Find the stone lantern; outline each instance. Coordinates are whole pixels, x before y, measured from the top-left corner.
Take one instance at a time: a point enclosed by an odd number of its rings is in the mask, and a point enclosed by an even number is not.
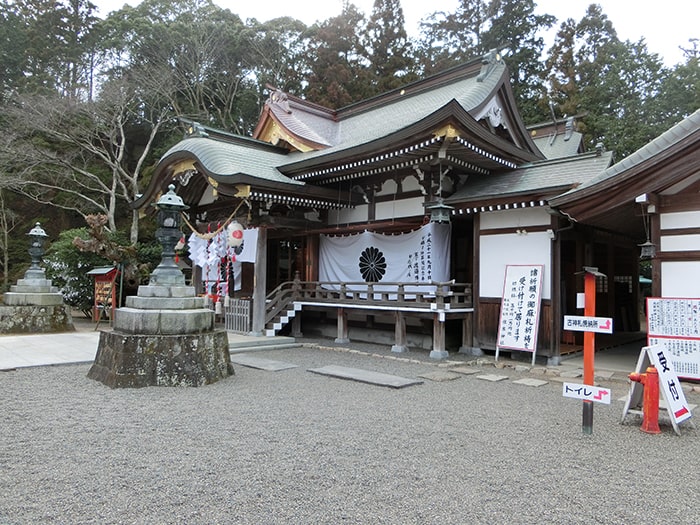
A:
[[[215,312],[207,307],[206,297],[196,297],[195,288],[186,284],[184,275],[175,262],[175,247],[180,237],[180,213],[188,208],[170,185],[168,191],[153,205],[158,209],[156,237],[163,247],[161,262],[151,274],[149,284],[139,286],[137,295],[126,297],[125,306],[116,310],[112,332],[102,331],[95,361],[87,376],[114,388],[128,388],[150,386],[200,386],[216,382],[233,374],[226,331],[215,328]]]
[[[70,308],[64,303],[62,294],[45,275],[45,270],[40,266],[45,250],[45,246],[48,236],[38,221],[27,235],[31,241],[28,251],[31,258],[31,263],[23,278],[18,280],[16,285],[12,285],[10,291],[5,293],[0,308],[0,333],[38,333],[75,331]]]
[[[180,213],[189,208],[175,192],[175,186],[171,184],[168,190],[154,205],[158,210],[157,220],[159,227],[156,232],[156,237],[162,247],[162,255],[161,262],[151,274],[150,279],[150,285],[176,285],[181,286],[185,285],[185,279],[183,274],[175,261],[175,247],[182,235],[180,231]]]
[[[38,272],[41,274],[36,276],[43,279],[44,271],[40,266],[45,251],[44,246],[48,237],[38,221],[33,228],[27,234],[30,238],[30,247],[28,251],[31,258],[31,263],[30,267],[24,277],[28,279],[27,275],[31,272],[35,273]]]

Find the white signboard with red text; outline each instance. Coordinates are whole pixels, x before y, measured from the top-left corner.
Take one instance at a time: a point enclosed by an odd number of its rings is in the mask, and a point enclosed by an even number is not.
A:
[[[565,397],[606,404],[610,405],[612,392],[607,388],[588,385],[564,382],[563,385],[563,396]]]
[[[654,366],[658,374],[660,396],[665,402],[665,407],[675,432],[680,435],[678,424],[692,417],[691,409],[686,399],[681,385],[672,364],[671,357],[666,349],[660,345],[642,347],[635,371],[640,374],[645,372],[648,366]],[[643,387],[639,382],[631,382],[630,391],[623,412],[623,421],[628,413],[642,403]]]

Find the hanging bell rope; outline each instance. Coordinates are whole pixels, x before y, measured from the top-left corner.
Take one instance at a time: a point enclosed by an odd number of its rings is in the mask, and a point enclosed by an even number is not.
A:
[[[243,203],[247,203],[244,198],[238,205],[225,221],[219,225],[219,227],[214,232],[201,233],[192,225],[184,214],[185,213],[181,213],[184,222],[195,235],[200,238],[208,241],[212,239],[218,235],[229,223],[235,216]],[[251,206],[248,204],[249,208]]]

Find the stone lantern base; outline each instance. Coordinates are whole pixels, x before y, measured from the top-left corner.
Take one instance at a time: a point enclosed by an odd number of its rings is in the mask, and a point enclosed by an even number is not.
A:
[[[225,331],[221,330],[207,333],[187,335],[146,335],[124,334],[116,332],[101,332],[96,360],[88,373],[89,378],[99,381],[112,388],[136,388],[150,386],[201,386],[213,383],[233,374],[233,370],[230,360],[227,335]]]
[[[0,333],[49,333],[75,331],[69,306],[64,305],[62,296],[49,280],[44,278],[43,270],[29,270],[23,279],[19,279],[16,285],[11,286],[11,291],[3,294],[3,303],[0,307]]]
[[[213,383],[234,374],[230,358],[227,331],[214,329],[215,312],[206,307],[205,298],[195,297],[193,288],[186,286],[161,286],[139,286],[138,296],[127,297],[125,307],[116,310],[112,331],[102,331],[95,360],[87,376],[101,382],[112,388],[131,388],[151,386],[201,386]]]

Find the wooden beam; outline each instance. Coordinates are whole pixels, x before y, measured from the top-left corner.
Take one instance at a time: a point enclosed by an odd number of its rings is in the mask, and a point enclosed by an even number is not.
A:
[[[252,325],[251,329],[252,335],[260,336],[264,335],[265,326],[266,304],[266,298],[267,256],[267,228],[261,226],[258,230],[257,249],[255,264],[254,291],[253,292],[253,308]]]
[[[445,326],[443,313],[435,313],[433,316],[433,348],[430,354],[430,358],[440,359],[444,359],[448,357],[448,353],[445,348]]]

